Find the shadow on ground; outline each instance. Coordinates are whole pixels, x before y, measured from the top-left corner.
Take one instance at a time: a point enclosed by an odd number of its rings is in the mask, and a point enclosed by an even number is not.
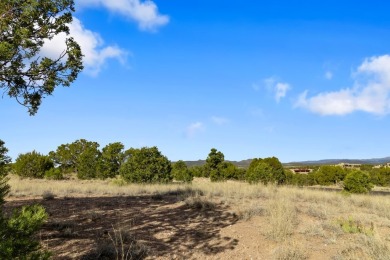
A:
[[[148,258],[188,258],[194,254],[213,255],[228,250],[233,250],[238,243],[238,240],[220,236],[220,230],[225,227],[234,224],[238,219],[236,215],[229,212],[227,206],[219,204],[205,210],[195,207],[190,207],[183,202],[183,194],[173,194],[153,196],[129,196],[107,197],[69,198],[60,198],[52,200],[17,200],[6,203],[7,210],[24,205],[39,203],[43,205],[49,214],[49,220],[44,226],[40,234],[41,241],[54,253],[54,259],[99,259],[96,254],[103,243],[113,243],[116,234],[113,230],[124,230],[132,235],[135,240],[148,248]],[[144,258],[142,254],[137,258]]]

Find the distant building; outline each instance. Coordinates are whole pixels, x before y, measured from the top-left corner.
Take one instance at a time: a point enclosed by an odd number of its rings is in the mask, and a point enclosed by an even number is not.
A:
[[[343,168],[352,169],[360,169],[361,165],[361,164],[344,163],[343,163],[340,163],[335,166],[339,166]]]
[[[376,169],[383,168],[390,168],[390,163],[388,163],[381,165],[376,165],[372,167]]]
[[[314,169],[300,168],[292,168],[294,169],[290,169],[293,173],[298,174],[308,174],[312,172],[313,170]]]

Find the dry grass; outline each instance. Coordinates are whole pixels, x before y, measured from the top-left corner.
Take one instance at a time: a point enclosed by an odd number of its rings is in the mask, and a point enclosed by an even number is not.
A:
[[[275,254],[275,259],[280,260],[301,260],[308,259],[308,255],[306,251],[302,245],[296,244],[298,243],[294,241],[289,243],[285,243],[279,246],[275,251],[274,256]]]
[[[281,196],[282,197],[277,196],[269,201],[267,207],[267,215],[268,219],[269,227],[268,235],[273,239],[279,241],[283,241],[293,234],[295,227],[298,223],[297,222],[297,211],[295,207],[288,198]]]
[[[51,194],[57,198],[90,197],[150,196],[151,200],[157,203],[163,202],[166,196],[174,197],[178,204],[196,211],[205,212],[214,210],[222,204],[238,215],[241,223],[246,223],[259,245],[264,244],[263,250],[269,251],[265,258],[288,259],[390,259],[390,196],[353,195],[347,196],[340,193],[281,186],[250,185],[246,183],[229,181],[222,183],[212,183],[206,179],[198,178],[191,184],[138,185],[125,183],[119,179],[101,181],[101,180],[86,181],[70,180],[22,180],[15,176],[11,176],[9,183],[11,187],[10,198],[30,197],[41,198],[44,193]],[[73,226],[66,222],[60,222],[57,226],[64,236],[74,236]],[[116,243],[115,250],[122,247],[120,240],[122,230],[118,227],[111,235],[111,244]],[[86,216],[91,222],[99,221],[100,211],[90,211]],[[221,259],[225,256],[219,256],[214,259]],[[245,247],[243,251],[249,250]]]

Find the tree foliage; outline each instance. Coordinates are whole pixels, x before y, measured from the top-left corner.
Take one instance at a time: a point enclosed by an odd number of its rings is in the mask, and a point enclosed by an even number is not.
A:
[[[216,170],[220,164],[224,161],[224,154],[216,149],[214,148],[212,148],[206,160],[206,166],[212,170]]]
[[[98,178],[99,177],[103,179],[106,178],[112,178],[119,174],[119,169],[123,161],[124,156],[123,152],[124,148],[123,144],[119,142],[114,142],[116,143],[111,143],[105,146],[102,150],[101,156],[101,160],[98,172],[99,174]]]
[[[96,142],[89,141],[85,139],[80,139],[68,144],[63,144],[59,146],[55,152],[50,152],[49,154],[53,161],[57,165],[65,172],[78,172],[80,167],[80,163],[87,164],[91,162],[86,162],[88,158],[95,162],[92,158],[92,154],[95,153],[99,146],[100,145]],[[85,176],[91,175],[82,173],[82,175],[87,175]],[[97,165],[93,165],[93,168],[97,167]],[[83,172],[83,166],[81,166],[82,170]],[[83,155],[81,154],[86,153]]]
[[[307,174],[296,174],[287,169],[286,171],[285,169],[286,179],[286,183],[291,185],[304,186],[308,186],[315,185],[316,183],[315,174],[311,173]]]
[[[20,154],[13,165],[13,169],[16,174],[22,177],[31,178],[44,178],[45,172],[49,170],[54,167],[52,160],[47,156],[41,154],[35,151],[23,154]]]
[[[252,162],[247,172],[246,179],[250,184],[261,182],[264,184],[267,184],[272,181],[272,177],[273,171],[272,167],[267,163],[262,160],[259,160],[254,163]]]
[[[212,181],[219,181],[223,180],[223,179],[219,170],[219,167],[222,162],[224,162],[224,154],[216,149],[212,148],[206,159],[206,163],[203,168],[204,174],[203,172],[204,177],[210,177],[211,182]]]
[[[323,165],[325,166],[322,166],[317,170],[315,174],[317,183],[321,185],[329,185],[336,184],[341,181],[343,181],[349,171],[339,166]]]
[[[0,214],[1,212],[1,206],[4,202],[4,197],[9,193],[10,187],[7,183],[7,179],[6,174],[7,176],[6,168],[7,164],[11,162],[11,158],[7,155],[8,151],[9,150],[5,147],[5,143],[1,140],[0,141]]]
[[[215,182],[216,181],[237,180],[243,179],[245,175],[245,171],[246,170],[237,168],[233,163],[225,161],[223,161],[218,165],[217,169],[215,169],[211,170],[210,175],[210,180]]]
[[[0,221],[0,237],[2,238],[0,241],[0,259],[49,259],[50,254],[46,251],[42,251],[39,242],[33,237],[47,218],[47,214],[44,208],[38,205],[24,206],[19,210],[14,211],[13,215],[8,219],[3,217]]]
[[[205,168],[205,165],[201,165],[203,166],[193,166],[188,168],[190,172],[193,177],[208,177],[208,173]]]
[[[68,24],[72,21],[72,12],[74,12],[74,0],[2,0],[0,3],[0,87],[9,97],[14,98],[21,104],[27,107],[30,115],[34,115],[37,111],[44,97],[52,94],[55,88],[60,85],[65,86],[69,86],[76,78],[79,73],[83,68],[82,63],[82,55],[80,47],[71,36],[65,39],[66,47],[58,57],[52,58],[44,56],[41,50],[46,41],[61,33],[69,34]]]
[[[191,172],[188,168],[184,161],[180,160],[173,164],[171,174],[174,179],[178,181],[186,182],[190,182],[193,180],[193,176]]]
[[[101,156],[101,152],[98,150],[99,144],[98,144],[94,142],[89,142],[83,149],[78,156],[77,159],[76,167],[77,171],[77,175],[79,179],[91,179],[95,178],[101,174],[99,172],[98,174],[100,162]]]
[[[344,180],[344,190],[351,193],[368,193],[373,187],[372,183],[370,181],[370,177],[368,173],[363,171],[357,170],[353,170],[347,174]]]
[[[4,197],[9,193],[10,188],[7,183],[6,172],[4,172],[4,166],[11,161],[7,155],[8,149],[4,146],[4,142],[0,139],[0,259],[48,259],[49,255],[47,252],[40,250],[39,242],[33,238],[33,237],[47,217],[47,215],[43,207],[39,206],[35,206],[23,207],[20,211],[15,211],[11,217],[6,217],[3,212]]]
[[[126,155],[125,160],[120,169],[120,174],[125,181],[135,183],[164,183],[168,182],[172,180],[171,171],[171,162],[164,156],[160,152],[157,147],[144,147],[140,149],[136,149],[132,148],[126,151],[125,154]]]
[[[278,158],[274,157],[264,158],[265,159],[257,158],[253,159],[247,171],[246,176],[247,181],[251,183],[256,183],[261,182],[265,184],[272,183],[283,184],[286,180],[286,174],[283,167]]]
[[[381,167],[383,168],[379,168],[371,169],[370,174],[371,181],[374,185],[383,186],[390,186],[390,168],[388,167]]]

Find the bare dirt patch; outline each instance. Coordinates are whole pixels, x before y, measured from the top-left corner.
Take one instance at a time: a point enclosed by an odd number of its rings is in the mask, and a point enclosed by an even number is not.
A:
[[[84,197],[62,198],[50,200],[34,199],[20,199],[8,201],[5,206],[7,211],[25,205],[39,203],[45,207],[49,215],[49,219],[39,235],[43,244],[54,253],[54,259],[93,259],[102,243],[112,243],[110,237],[115,229],[125,230],[134,236],[135,240],[147,248],[147,257],[152,258],[186,258],[192,254],[213,255],[229,250],[233,250],[239,241],[226,235],[221,235],[221,230],[226,227],[235,224],[238,219],[236,215],[228,211],[227,206],[217,205],[211,209],[202,209],[190,207],[178,199],[178,195],[165,195],[156,200],[153,196]]]
[[[49,214],[49,218],[38,235],[42,245],[54,253],[54,259],[266,259],[379,259],[386,260],[390,259],[390,196],[356,195],[346,196],[341,193],[285,187],[255,185],[239,182],[211,183],[204,179],[197,179],[190,185],[173,184],[165,185],[129,185],[117,186],[108,181],[66,181],[22,180],[13,178],[10,182],[12,187],[11,196],[7,198],[5,209],[7,213],[23,205],[38,203],[43,205]]]

